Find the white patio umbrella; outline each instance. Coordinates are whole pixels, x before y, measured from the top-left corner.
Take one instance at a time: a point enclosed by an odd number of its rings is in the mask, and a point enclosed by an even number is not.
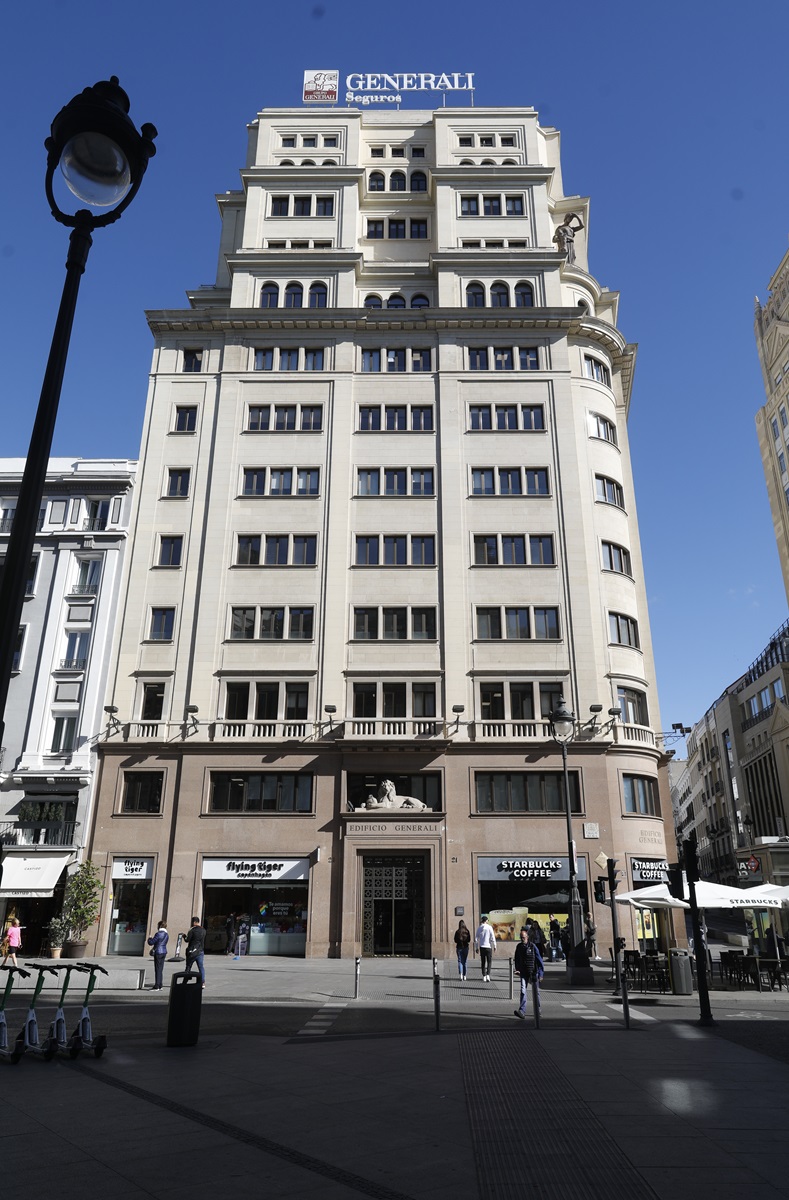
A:
[[[778,900],[782,907],[789,907],[789,888],[771,884],[761,884],[745,890],[744,895],[750,898],[752,907],[757,909],[765,906],[766,901]],[[770,902],[766,907],[775,907]]]
[[[689,903],[676,898],[669,892],[668,885],[664,883],[660,883],[653,886],[615,895],[617,903],[628,904],[633,907],[655,909],[689,909]]]
[[[781,909],[784,905],[784,901],[775,895],[768,895],[761,888],[741,889],[704,881],[695,883],[696,900],[699,909],[723,909],[762,908]],[[783,891],[787,889],[777,889]]]

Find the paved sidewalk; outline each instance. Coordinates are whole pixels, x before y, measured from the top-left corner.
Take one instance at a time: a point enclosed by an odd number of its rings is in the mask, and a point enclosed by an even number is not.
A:
[[[490,986],[471,981],[446,1007],[490,1015],[481,1026],[437,1034],[431,1030],[431,964],[402,961],[362,964],[369,999],[353,1001],[353,962],[208,959],[203,1034],[197,1048],[165,1048],[166,995],[139,993],[102,1001],[94,1016],[123,1011],[138,1022],[132,1035],[114,1034],[104,1059],[28,1061],[1,1069],[5,1124],[0,1140],[5,1188],[17,1200],[55,1193],[67,1200],[107,1194],[114,1200],[240,1200],[262,1195],[293,1200],[523,1200],[741,1200],[776,1200],[789,1195],[782,1158],[789,1117],[789,1066],[696,1027],[694,1006],[676,1007],[677,1021],[638,1021],[628,1034],[606,996],[546,990],[546,1018],[539,1032],[513,1018],[504,963]],[[295,1020],[288,1036],[241,1032],[240,1016],[282,1008]],[[408,1032],[382,1032],[376,1025],[397,1007]],[[789,1015],[789,1004],[774,1009],[781,1022]]]

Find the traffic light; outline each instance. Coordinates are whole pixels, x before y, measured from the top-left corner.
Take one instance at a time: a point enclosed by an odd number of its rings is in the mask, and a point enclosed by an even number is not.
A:
[[[699,875],[696,838],[692,837],[687,839],[683,843],[683,855],[685,870],[688,881],[694,883],[699,882]]]
[[[617,953],[624,950],[626,945],[626,939],[623,937],[619,937],[615,939],[615,952]]]
[[[598,877],[594,884],[594,899],[597,904],[606,904],[606,877]]]
[[[678,864],[670,864],[668,868],[668,886],[670,894],[675,898],[680,900],[684,900],[684,895],[683,874],[682,867]]]
[[[622,873],[616,869],[618,860],[610,858],[607,861],[609,890],[612,898],[618,886]]]

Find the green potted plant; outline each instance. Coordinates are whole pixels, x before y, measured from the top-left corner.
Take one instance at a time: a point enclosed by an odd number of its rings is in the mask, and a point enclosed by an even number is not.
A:
[[[69,878],[65,890],[62,916],[68,930],[63,949],[65,958],[78,958],[84,956],[87,943],[85,932],[96,922],[100,910],[101,892],[103,888],[98,871],[90,860],[85,860]]]
[[[51,958],[60,958],[64,941],[68,932],[68,928],[65,920],[61,917],[53,917],[50,921],[48,926],[49,954]]]

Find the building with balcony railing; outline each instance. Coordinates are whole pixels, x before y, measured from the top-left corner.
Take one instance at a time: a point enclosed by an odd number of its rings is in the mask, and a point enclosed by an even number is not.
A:
[[[81,856],[87,835],[96,761],[95,742],[103,723],[104,692],[121,581],[136,464],[128,461],[51,458],[30,568],[6,715],[5,740],[0,763],[0,840],[5,854],[0,897],[0,919],[17,914],[26,930],[24,943],[35,954],[40,931],[57,905],[56,890],[62,884],[65,868]],[[24,460],[0,458],[0,571],[12,522]],[[86,533],[85,522],[96,520],[103,523]]]
[[[618,294],[601,286],[587,267],[588,200],[562,192],[558,135],[530,107],[409,111],[265,109],[252,124],[242,189],[220,195],[221,251],[217,283],[189,292],[187,308],[147,313],[155,345],[133,522],[133,542],[108,701],[113,712],[101,742],[101,787],[90,856],[104,869],[107,898],[98,933],[99,951],[137,950],[163,911],[174,928],[203,912],[212,949],[221,947],[226,914],[244,914],[253,953],[430,955],[448,950],[459,914],[470,924],[494,909],[505,937],[515,936],[515,910],[566,913],[569,871],[561,754],[551,736],[550,715],[562,695],[579,717],[569,756],[570,801],[583,902],[590,906],[600,852],[618,856],[631,886],[673,853],[671,825],[661,799],[662,742],[627,431],[636,352],[617,327]],[[610,912],[594,912],[604,947]],[[408,805],[389,809],[392,788]]]

